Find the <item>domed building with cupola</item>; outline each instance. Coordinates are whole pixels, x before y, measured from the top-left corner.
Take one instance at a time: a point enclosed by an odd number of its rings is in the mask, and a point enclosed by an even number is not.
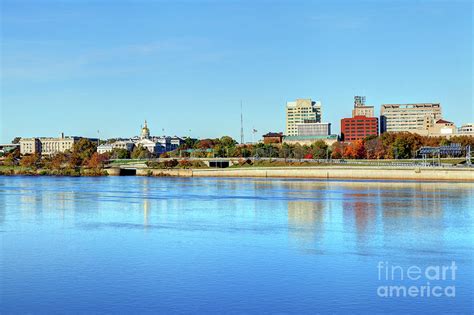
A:
[[[149,129],[147,125],[147,121],[145,119],[144,125],[141,130],[141,133],[140,138],[143,139],[149,139],[150,137],[150,133]]]
[[[165,152],[172,151],[178,148],[184,141],[182,138],[174,136],[175,137],[164,136],[152,136],[149,129],[147,120],[145,120],[143,125],[140,128],[140,132],[139,136],[135,136],[131,138],[127,139],[117,138],[110,142],[100,145],[97,150],[100,153],[104,153],[113,151],[115,149],[125,149],[130,152],[137,146],[141,146],[147,149],[151,153],[157,156]]]
[[[183,143],[183,139],[176,137],[171,137],[163,135],[164,136],[151,136],[147,121],[145,119],[144,124],[141,128],[140,136],[135,142],[135,146],[141,146],[145,148],[152,153],[158,155],[165,152],[171,151],[176,149]]]

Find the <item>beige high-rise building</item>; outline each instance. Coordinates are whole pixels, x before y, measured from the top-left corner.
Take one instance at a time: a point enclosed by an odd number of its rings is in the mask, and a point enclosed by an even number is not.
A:
[[[320,123],[322,119],[322,107],[320,101],[313,101],[310,99],[298,99],[294,101],[287,102],[286,109],[286,136],[298,136],[298,129],[296,125],[306,123]]]
[[[442,118],[441,104],[437,103],[420,103],[416,104],[383,104],[381,108],[381,132],[410,132],[425,135],[429,128],[433,127],[437,120]]]

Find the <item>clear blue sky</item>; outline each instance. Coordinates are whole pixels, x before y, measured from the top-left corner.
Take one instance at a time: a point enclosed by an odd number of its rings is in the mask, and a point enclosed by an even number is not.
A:
[[[1,142],[9,142],[15,136],[55,136],[62,132],[71,135],[97,136],[98,129],[102,138],[137,135],[144,119],[148,120],[152,134],[189,135],[200,137],[214,137],[230,135],[238,139],[240,132],[240,99],[244,104],[244,120],[246,140],[251,140],[251,128],[256,127],[260,135],[269,131],[283,131],[285,122],[284,109],[286,101],[309,97],[323,102],[323,120],[333,123],[333,131],[339,132],[340,118],[350,117],[354,95],[366,95],[368,104],[375,105],[377,114],[381,103],[442,102],[444,118],[459,124],[473,121],[473,34],[471,1],[104,1],[2,1],[1,20]]]

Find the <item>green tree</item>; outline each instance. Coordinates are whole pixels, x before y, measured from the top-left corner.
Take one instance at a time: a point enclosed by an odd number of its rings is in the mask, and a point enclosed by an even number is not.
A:
[[[113,149],[111,157],[115,159],[129,159],[130,157],[130,152],[127,150],[123,148],[116,148],[114,149]]]
[[[141,159],[150,158],[152,155],[147,149],[140,145],[139,145],[135,147],[131,154],[131,158],[134,159]]]
[[[72,153],[78,155],[76,156],[82,160],[87,160],[96,152],[97,148],[97,143],[93,142],[86,138],[81,138],[80,140],[73,144]]]
[[[233,147],[237,144],[237,141],[232,138],[229,136],[224,136],[219,139],[219,144],[224,147],[228,148]]]
[[[322,140],[318,140],[311,145],[311,149],[312,155],[314,159],[324,159],[327,157],[328,149],[328,145]]]
[[[394,158],[401,159],[407,159],[411,157],[411,148],[410,144],[406,138],[402,137],[396,139],[392,145],[392,150],[394,153]]]

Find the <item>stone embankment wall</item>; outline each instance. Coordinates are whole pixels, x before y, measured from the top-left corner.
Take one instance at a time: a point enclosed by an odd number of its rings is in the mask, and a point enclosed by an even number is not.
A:
[[[452,168],[399,168],[377,167],[351,167],[333,166],[331,167],[282,167],[260,168],[238,168],[216,169],[149,169],[145,168],[137,169],[136,175],[141,176],[169,176],[192,177],[257,177],[280,178],[308,178],[341,179],[375,179],[398,180],[468,181],[474,182],[474,169]],[[109,175],[119,175],[118,170],[109,169]]]

